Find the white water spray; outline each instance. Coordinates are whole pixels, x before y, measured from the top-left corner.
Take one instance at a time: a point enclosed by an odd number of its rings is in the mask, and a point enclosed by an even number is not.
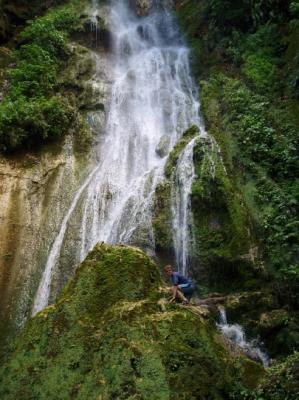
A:
[[[91,21],[90,25],[91,31],[95,36],[95,47],[97,47],[98,41],[98,0],[92,0],[92,10]]]
[[[218,325],[220,330],[227,339],[235,344],[240,348],[250,357],[254,359],[262,362],[265,367],[269,366],[269,357],[265,352],[261,350],[256,340],[253,340],[249,342],[246,340],[246,336],[244,331],[242,327],[238,324],[229,324],[227,320],[226,312],[224,307],[219,308],[220,317],[220,321]]]
[[[97,171],[98,166],[88,177],[76,194],[69,209],[62,222],[60,230],[54,241],[48,258],[42,278],[39,285],[32,310],[33,316],[47,305],[50,289],[51,280],[53,269],[57,262],[60,254],[63,243],[63,240],[67,229],[67,225],[70,218],[75,209],[82,194],[85,189],[90,182]]]
[[[54,268],[59,267],[59,260],[68,226],[79,201],[82,205],[81,242],[80,257],[82,260],[98,241],[112,242],[141,243],[142,247],[152,248],[154,243],[151,221],[152,200],[158,183],[162,179],[166,157],[159,156],[156,150],[162,138],[167,138],[166,156],[187,127],[193,124],[200,125],[198,100],[189,65],[189,51],[182,42],[170,13],[157,3],[148,17],[137,18],[126,2],[118,0],[112,3],[110,27],[113,37],[113,52],[114,80],[105,136],[101,146],[99,157],[100,163],[90,174],[77,192],[69,209],[62,222],[60,230],[51,248],[44,272],[35,299],[33,309],[34,315],[48,304]],[[181,230],[188,226],[188,216],[179,203],[181,199],[187,207],[193,173],[192,142],[185,150],[181,157],[182,162],[177,171],[177,178],[180,182],[180,192],[175,205],[180,212],[179,221]],[[178,246],[183,246],[183,252],[186,260],[186,239],[177,240]],[[184,173],[188,179],[183,179]],[[186,189],[187,196],[183,197]]]

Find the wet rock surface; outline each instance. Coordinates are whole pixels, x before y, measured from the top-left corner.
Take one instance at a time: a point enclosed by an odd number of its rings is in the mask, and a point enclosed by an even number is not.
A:
[[[157,147],[156,148],[156,152],[161,158],[165,157],[168,153],[170,143],[170,139],[169,136],[165,135],[163,135]]]
[[[137,15],[142,16],[143,16],[147,15],[149,11],[153,4],[153,1],[151,0],[131,0],[132,6],[135,8]]]

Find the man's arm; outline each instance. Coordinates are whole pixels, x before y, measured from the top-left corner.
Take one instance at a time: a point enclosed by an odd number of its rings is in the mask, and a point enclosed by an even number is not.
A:
[[[172,287],[173,295],[176,299],[177,295],[178,289],[178,277],[176,273],[173,273],[172,277],[173,289]]]
[[[174,285],[172,289],[173,295],[173,297],[177,297],[178,287],[178,285]]]

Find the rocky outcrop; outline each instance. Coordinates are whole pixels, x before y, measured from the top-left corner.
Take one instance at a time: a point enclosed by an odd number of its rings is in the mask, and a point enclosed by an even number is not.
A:
[[[29,322],[13,344],[0,371],[0,397],[4,400],[16,399],[21,395],[24,400],[32,398],[46,399],[126,399],[167,400],[179,398],[224,399],[238,387],[253,389],[263,374],[263,368],[239,353],[231,351],[205,313],[196,313],[180,305],[165,303],[161,306],[161,280],[158,267],[138,248],[98,244],[78,268],[74,277],[64,290],[62,295],[56,304],[45,309]]]
[[[88,174],[98,162],[97,150],[105,124],[107,104],[109,97],[111,84],[110,67],[105,46],[99,43],[96,48],[86,35],[83,20],[89,12],[85,10],[82,19],[82,23],[69,45],[69,57],[59,77],[59,89],[77,111],[80,124],[75,125],[66,137],[60,143],[45,145],[42,150],[30,153],[25,153],[10,157],[0,156],[0,288],[1,292],[0,307],[0,339],[6,338],[20,328],[30,313],[33,299],[52,244],[58,232],[64,217],[77,191]],[[62,255],[63,272],[56,271],[52,289],[54,298],[61,289],[72,272],[78,251],[77,244],[80,233],[79,223],[80,203],[71,218],[67,233],[70,245],[65,249]],[[0,50],[0,66],[5,70],[9,53],[3,50],[3,58]],[[97,146],[90,146],[93,142]]]
[[[156,148],[156,152],[161,158],[165,157],[168,153],[170,142],[170,137],[166,135],[163,135],[161,139]]]
[[[152,6],[153,2],[152,0],[131,0],[132,6],[135,8],[137,15],[142,16],[143,16],[147,15],[149,11]]]
[[[245,283],[254,285],[255,278],[261,275],[261,268],[257,262],[256,245],[254,236],[251,229],[251,222],[242,196],[235,187],[233,179],[227,171],[223,161],[220,149],[216,141],[212,137],[208,136],[198,140],[194,150],[195,178],[192,189],[191,201],[194,220],[194,274],[198,276],[201,282],[212,290],[230,290],[234,287],[240,287]]]

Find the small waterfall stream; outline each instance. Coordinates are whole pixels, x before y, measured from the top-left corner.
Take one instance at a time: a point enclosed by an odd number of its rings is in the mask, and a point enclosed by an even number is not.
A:
[[[265,367],[269,367],[269,358],[266,352],[261,349],[257,340],[247,341],[245,333],[242,327],[238,324],[229,324],[227,320],[226,311],[224,307],[219,308],[220,320],[218,326],[223,335],[230,341],[236,345],[240,348],[250,357],[261,362]]]
[[[190,253],[190,235],[192,227],[191,200],[190,198],[193,180],[195,176],[193,160],[193,150],[196,143],[196,138],[193,138],[185,148],[180,155],[177,163],[177,167],[172,177],[173,181],[171,198],[172,202],[172,211],[173,239],[177,266],[183,274],[187,273],[188,256]]]
[[[86,179],[77,192],[62,222],[60,230],[51,248],[33,305],[33,315],[48,305],[53,271],[59,267],[59,259],[64,243],[65,236],[74,211],[80,203],[82,210],[80,234],[81,237],[77,261],[82,260],[98,241],[113,243],[119,242],[140,244],[145,248],[154,249],[154,241],[151,222],[152,200],[157,184],[161,181],[167,157],[158,154],[157,149],[162,139],[166,144],[166,156],[184,131],[193,124],[200,126],[198,95],[193,82],[189,64],[189,51],[183,43],[170,12],[163,7],[163,1],[156,1],[149,15],[141,18],[134,14],[127,1],[115,0],[111,4],[110,27],[113,37],[112,61],[114,78],[105,135],[101,142],[98,159],[99,163]],[[174,230],[178,233],[174,238],[179,269],[186,270],[189,220],[188,213],[190,192],[194,174],[192,157],[195,140],[192,140],[180,157],[175,177],[177,184],[177,190],[173,197]]]
[[[98,0],[92,0],[92,10],[93,10],[91,18],[91,27],[90,25],[91,32],[95,34],[95,47],[97,47],[98,37]]]

